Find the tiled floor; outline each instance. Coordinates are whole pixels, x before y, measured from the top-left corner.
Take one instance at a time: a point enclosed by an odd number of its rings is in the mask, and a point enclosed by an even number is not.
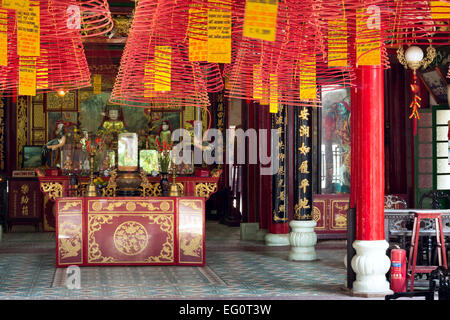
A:
[[[346,252],[346,241],[338,240],[319,241],[316,247],[318,260],[309,262],[300,262],[288,261],[289,247],[268,247],[257,241],[240,241],[239,227],[229,227],[214,221],[208,221],[206,231],[206,267],[167,266],[111,267],[81,267],[81,289],[68,289],[65,284],[66,268],[55,268],[55,241],[53,233],[15,232],[3,234],[3,239],[0,243],[0,299],[215,299],[275,299],[280,300],[365,299],[349,296],[344,289],[346,270],[343,262]],[[370,298],[380,300],[384,298]]]

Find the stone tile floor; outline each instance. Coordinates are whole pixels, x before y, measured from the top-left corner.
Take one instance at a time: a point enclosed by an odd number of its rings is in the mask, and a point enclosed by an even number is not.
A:
[[[66,300],[155,299],[162,300],[166,299],[223,300],[231,299],[278,300],[384,300],[383,297],[362,298],[350,296],[345,290],[346,270],[343,262],[346,252],[346,240],[319,240],[316,249],[318,257],[317,261],[303,262],[288,261],[289,246],[277,247],[267,247],[260,241],[241,241],[239,227],[229,227],[214,221],[207,221],[206,234],[206,267],[165,266],[107,267],[81,267],[81,289],[68,289],[65,283],[66,277],[66,268],[55,268],[55,242],[54,233],[18,232],[4,233],[0,248],[0,300],[26,299],[31,300]]]

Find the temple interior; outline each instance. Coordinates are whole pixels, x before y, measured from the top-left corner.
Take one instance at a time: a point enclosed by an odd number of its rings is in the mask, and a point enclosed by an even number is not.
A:
[[[0,300],[246,300],[450,300],[448,257],[450,250],[450,2],[402,0],[24,0],[1,1],[0,12]]]

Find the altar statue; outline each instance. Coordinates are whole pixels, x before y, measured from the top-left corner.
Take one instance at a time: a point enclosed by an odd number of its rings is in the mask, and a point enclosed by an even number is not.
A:
[[[120,133],[127,132],[126,124],[125,123],[122,108],[119,106],[106,104],[105,109],[105,114],[101,124],[100,125],[97,132],[97,136],[102,137],[108,135],[112,136]]]
[[[87,130],[83,130],[83,135],[81,139],[80,138],[81,148],[84,152],[87,152],[89,149],[90,144],[89,139],[88,131]]]
[[[158,134],[156,138],[160,145],[163,146],[165,141],[167,146],[172,144],[171,135],[172,134],[169,121],[167,120],[163,120]]]
[[[41,152],[41,161],[42,165],[46,165],[51,168],[51,152],[49,151],[53,151],[57,150],[65,145],[66,141],[66,130],[63,122],[59,122],[55,130],[55,138],[49,141],[44,145],[43,146]],[[56,162],[54,163],[57,163],[57,159]]]

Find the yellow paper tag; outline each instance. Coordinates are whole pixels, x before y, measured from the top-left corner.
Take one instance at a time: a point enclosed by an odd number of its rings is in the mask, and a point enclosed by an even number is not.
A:
[[[272,113],[277,113],[278,111],[278,78],[276,74],[270,74],[269,77],[270,91],[270,95],[269,102],[270,100],[269,107],[269,112]]]
[[[300,67],[299,80],[300,78],[300,100],[315,100],[317,95],[316,88],[316,60],[308,61],[303,61]]]
[[[356,41],[357,61],[357,65],[381,65],[381,38],[379,26],[377,27],[373,22],[377,20],[373,16],[373,14],[369,15],[364,9],[357,9],[357,26]]]
[[[275,41],[276,37],[276,27],[278,7],[278,0],[246,0],[243,35],[246,37],[270,41]]]
[[[189,11],[189,32],[188,30],[189,38],[189,61],[207,61],[207,51],[208,47],[207,38],[208,38],[207,31],[207,10],[205,10],[190,8]]]
[[[18,95],[36,96],[36,59],[31,57],[19,57],[19,86]]]
[[[450,19],[450,4],[449,2],[439,1],[430,1],[431,9],[431,13],[432,19]]]
[[[29,0],[2,0],[2,7],[7,9],[20,10],[27,10],[29,7]]]
[[[347,66],[347,26],[345,18],[329,21],[328,26],[328,67],[343,67]]]
[[[8,48],[8,44],[7,39],[8,41],[7,30],[7,11],[5,10],[0,10],[0,66],[7,66],[8,61],[7,56]]]
[[[231,12],[219,10],[209,9],[208,12],[208,26],[207,55],[207,61],[214,63],[231,63]]]
[[[154,74],[155,80],[154,87],[155,91],[159,92],[164,91],[171,91],[171,46],[156,46],[155,49],[155,76]]]
[[[36,86],[38,90],[43,89],[48,89],[48,57],[46,49],[41,49],[41,55],[39,59],[39,62],[36,67],[37,68],[36,73]]]
[[[155,71],[154,66],[154,60],[147,60],[145,65],[144,76],[144,97],[153,97],[155,96],[154,89],[154,75]]]
[[[30,6],[27,11],[16,11],[17,19],[17,48],[19,56],[40,56],[40,10],[39,6]]]
[[[263,87],[262,93],[262,97],[260,103],[262,105],[269,105],[270,95],[269,88],[267,87]]]
[[[253,98],[259,100],[263,99],[262,98],[262,82],[261,65],[257,64],[259,65],[253,65]]]
[[[102,79],[100,74],[94,74],[93,77],[93,94],[101,94],[102,90],[101,86],[102,80]]]

